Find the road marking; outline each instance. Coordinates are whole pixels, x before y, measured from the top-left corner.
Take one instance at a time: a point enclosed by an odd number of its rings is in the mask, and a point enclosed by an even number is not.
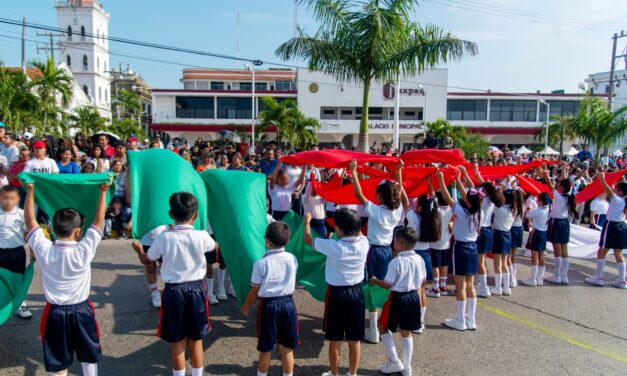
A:
[[[554,330],[522,317],[505,311],[483,302],[478,302],[478,306],[488,311],[509,319],[522,324],[530,328],[535,329],[555,338],[581,348],[597,353],[618,361],[625,363],[627,363],[627,357],[611,351],[607,351],[581,341],[565,333]]]

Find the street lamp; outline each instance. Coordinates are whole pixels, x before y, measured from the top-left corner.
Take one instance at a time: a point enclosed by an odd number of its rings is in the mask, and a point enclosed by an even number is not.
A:
[[[549,127],[550,111],[550,103],[544,100],[540,100],[540,103],[546,105],[547,107],[546,127],[545,140],[545,149],[544,147],[545,155],[548,149]]]
[[[252,108],[251,119],[251,146],[254,154],[255,150],[255,120],[256,116],[255,111],[256,104],[255,97],[255,72],[253,68],[249,64],[245,64],[245,69],[251,72],[252,78],[252,105],[251,110]]]

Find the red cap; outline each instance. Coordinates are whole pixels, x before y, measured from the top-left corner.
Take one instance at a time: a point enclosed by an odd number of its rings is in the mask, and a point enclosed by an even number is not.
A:
[[[128,140],[128,142],[138,142],[138,139],[135,137],[129,137]]]
[[[39,141],[35,141],[33,145],[33,148],[42,148],[46,149],[47,146],[46,145],[44,141],[38,140]]]

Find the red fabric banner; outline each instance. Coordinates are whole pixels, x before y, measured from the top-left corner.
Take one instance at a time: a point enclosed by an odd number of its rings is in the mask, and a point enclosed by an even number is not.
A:
[[[401,155],[401,159],[405,162],[406,165],[415,164],[419,164],[442,163],[455,166],[465,164],[466,162],[460,149],[443,150],[437,149],[422,149],[418,150],[414,150],[406,152]]]
[[[576,195],[575,199],[577,204],[592,200],[602,193],[604,189],[598,177],[593,180],[591,184],[587,185],[583,190]],[[605,179],[608,185],[611,186],[621,180],[621,179],[627,172],[627,168],[619,171],[605,174]]]
[[[399,162],[399,158],[380,155],[366,153],[354,152],[337,149],[330,149],[328,150],[308,151],[297,153],[281,158],[282,163],[300,166],[310,164],[317,167],[332,168],[345,168],[351,160],[355,159],[358,165],[366,163],[374,163],[383,164],[387,166],[394,166]]]
[[[554,164],[558,162],[545,161],[545,160],[538,159],[530,162],[526,164],[518,165],[494,166],[479,166],[479,171],[484,180],[494,181],[505,176],[521,174],[534,169],[540,167],[544,164]],[[469,174],[473,176],[473,171],[469,168]]]
[[[521,189],[531,195],[536,197],[543,192],[548,193],[552,197],[553,195],[549,187],[546,185],[536,180],[532,179],[528,177],[518,175],[516,177],[519,183]]]

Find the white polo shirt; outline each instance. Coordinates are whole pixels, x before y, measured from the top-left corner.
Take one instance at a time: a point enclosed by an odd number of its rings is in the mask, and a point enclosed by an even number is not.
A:
[[[406,212],[406,216],[408,223],[409,227],[413,228],[416,232],[420,239],[420,230],[421,220],[420,216],[416,213],[414,209],[410,208]],[[429,249],[429,242],[422,242],[418,241],[414,246],[414,250],[419,250],[423,251]]]
[[[533,229],[540,231],[547,231],[548,227],[549,211],[549,206],[542,206],[531,210],[527,213],[526,217],[532,221],[532,225]]]
[[[35,158],[33,158],[26,162],[23,172],[33,172],[54,174],[59,172],[58,166],[55,161],[47,157],[42,160]]]
[[[412,250],[401,252],[390,261],[384,282],[390,285],[390,290],[396,292],[405,292],[414,291],[421,287],[425,280],[427,274],[424,260]]]
[[[461,204],[456,203],[453,208],[454,221],[453,230],[453,235],[456,241],[467,242],[474,242],[478,239],[478,234],[476,224],[472,220],[472,215],[468,214]]]
[[[298,264],[296,258],[293,254],[286,252],[284,248],[269,250],[264,254],[263,258],[254,263],[251,280],[251,285],[259,288],[258,296],[262,298],[277,297],[291,295],[293,294],[295,287]]]
[[[313,249],[327,256],[325,268],[325,279],[328,284],[334,286],[352,286],[357,284],[363,282],[366,259],[369,249],[369,243],[366,237],[359,235],[354,237],[345,237],[338,240],[330,239],[314,238],[313,245]]]
[[[430,248],[440,250],[448,249],[450,245],[450,229],[449,225],[453,216],[453,209],[449,206],[439,206],[438,209],[441,218],[440,239],[437,243],[430,243]]]
[[[614,222],[625,222],[626,218],[624,210],[625,210],[625,197],[620,197],[614,194],[611,199],[609,204],[609,208],[607,212],[607,220]]]
[[[521,212],[514,217],[514,221],[513,222],[512,227],[522,227],[523,223],[523,215]]]
[[[280,211],[282,212],[289,211],[291,208],[292,199],[294,191],[294,184],[292,183],[284,187],[277,184],[276,183],[273,189],[268,186],[268,190],[271,198],[272,211]]]
[[[389,246],[392,242],[394,228],[398,225],[402,217],[403,209],[401,205],[395,210],[390,209],[383,205],[376,205],[369,201],[364,204],[364,211],[369,215],[368,228],[368,240],[373,245]]]
[[[536,198],[530,195],[526,200],[524,205],[525,209],[526,213],[527,212],[538,207],[538,204]]]
[[[215,247],[215,242],[205,230],[195,230],[192,225],[176,225],[155,238],[147,254],[148,257],[152,262],[162,258],[161,273],[162,279],[167,283],[178,283],[201,280],[205,277],[206,271],[206,260],[203,253],[212,251]]]
[[[152,246],[153,243],[156,238],[162,233],[167,230],[168,226],[166,225],[160,225],[148,232],[140,239],[140,243],[145,246]]]
[[[481,207],[481,227],[492,227],[492,219],[493,213],[495,209],[495,204],[487,196],[482,200]]]
[[[511,228],[514,222],[514,216],[510,205],[502,205],[502,206],[494,210],[494,222],[493,220],[494,229],[500,231],[510,231]]]
[[[9,249],[19,247],[25,245],[24,236],[26,230],[23,210],[17,207],[15,207],[11,212],[5,212],[0,207],[0,249]]]
[[[605,199],[604,199],[597,197],[591,202],[590,207],[590,211],[596,213],[597,215],[601,215],[603,214],[607,215],[607,213],[609,209],[609,202]]]
[[[553,201],[550,212],[550,217],[552,218],[567,219],[569,214],[568,207],[568,199],[556,190],[553,190]]]
[[[78,242],[57,240],[53,242],[46,238],[42,230],[37,226],[27,234],[26,238],[36,258],[41,270],[44,294],[47,302],[58,305],[68,305],[80,303],[88,299],[90,291],[91,277],[90,263],[95,255],[96,249],[102,238],[102,231],[92,225],[86,232],[84,237]]]
[[[313,188],[311,183],[306,187],[302,202],[304,212],[311,214],[313,219],[326,219],[325,201],[320,195],[314,196],[313,197],[312,192]]]

